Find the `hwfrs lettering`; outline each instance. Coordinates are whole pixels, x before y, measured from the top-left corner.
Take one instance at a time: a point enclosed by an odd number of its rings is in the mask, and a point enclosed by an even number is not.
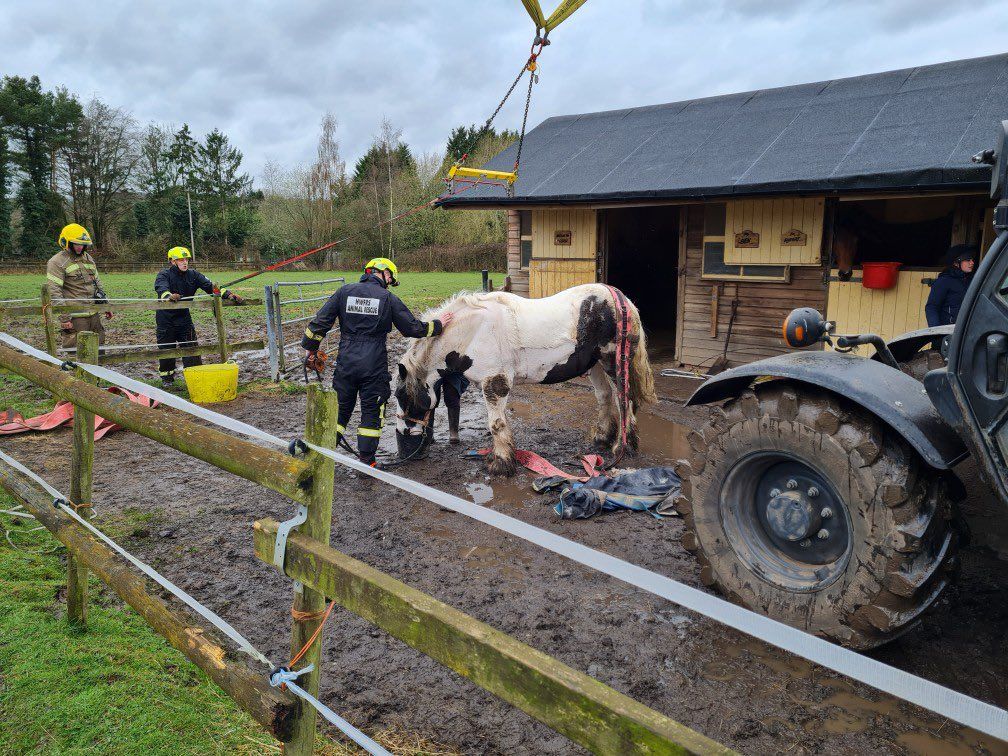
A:
[[[363,297],[351,296],[347,298],[345,310],[349,313],[374,316],[378,316],[379,310],[380,300],[376,298],[369,298]]]

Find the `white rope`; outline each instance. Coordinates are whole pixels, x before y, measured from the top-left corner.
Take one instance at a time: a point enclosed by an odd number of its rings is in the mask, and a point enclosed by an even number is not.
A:
[[[314,665],[310,664],[296,672],[282,668],[274,672],[269,678],[271,686],[276,687],[286,686],[293,693],[309,703],[326,719],[341,730],[346,735],[358,745],[374,756],[391,756],[387,750],[359,730],[294,682],[296,679],[314,669]]]
[[[509,516],[388,471],[376,469],[340,452],[307,443],[308,448],[343,465],[446,508],[474,519],[677,604],[817,664],[989,735],[1008,741],[1008,711],[937,684],[746,609],[672,579]],[[278,437],[242,422],[206,409],[166,392],[158,392],[165,395],[164,403],[232,431],[287,449],[290,445]],[[150,390],[147,386],[107,369],[89,365],[78,365],[92,375],[136,391]],[[61,363],[49,355],[25,344],[29,352],[48,362]],[[23,342],[1,333],[0,340],[24,351]]]

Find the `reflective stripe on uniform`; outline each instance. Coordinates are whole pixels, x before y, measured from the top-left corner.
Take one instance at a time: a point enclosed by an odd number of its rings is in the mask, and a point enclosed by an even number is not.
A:
[[[343,434],[346,430],[345,426],[337,423],[336,427],[337,431],[339,434]]]
[[[427,336],[429,337],[433,335],[435,326],[433,319],[432,321],[428,322],[427,327]]]
[[[57,285],[62,287],[63,283],[63,279],[52,274],[47,274],[47,279],[51,282],[55,283]]]
[[[174,375],[175,371],[174,370],[171,370],[167,371],[159,371],[159,375],[163,377],[168,376]]]
[[[358,435],[367,437],[380,438],[381,434],[381,430],[372,428],[358,427]]]
[[[74,273],[79,269],[80,265],[76,263],[73,263],[66,266],[65,271],[67,273]]]
[[[166,291],[161,295],[160,299],[162,300],[166,300],[170,299],[171,295],[171,292],[167,291]]]
[[[305,333],[305,337],[312,340],[321,341],[323,336],[319,336],[313,333],[310,329],[306,328]]]

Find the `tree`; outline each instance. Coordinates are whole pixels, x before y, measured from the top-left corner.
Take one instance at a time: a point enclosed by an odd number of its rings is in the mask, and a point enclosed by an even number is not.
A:
[[[188,124],[184,124],[173,136],[173,141],[166,155],[168,162],[167,170],[172,186],[181,186],[187,189],[191,189],[195,178],[198,144],[192,136]]]
[[[237,148],[231,146],[227,136],[217,129],[213,129],[197,147],[194,186],[211,213],[219,214],[219,218],[210,225],[216,231],[208,238],[229,243],[227,230],[229,209],[238,205],[242,198],[251,188],[252,182],[248,175],[239,172],[243,156]]]
[[[12,156],[20,176],[17,198],[21,213],[21,228],[17,243],[22,254],[41,256],[51,252],[56,230],[62,221],[61,201],[56,191],[56,154],[67,142],[75,125],[82,116],[81,106],[74,97],[62,88],[50,92],[44,91],[37,75],[29,79],[8,76],[4,78],[0,96],[0,122],[14,145]]]
[[[106,242],[106,235],[129,210],[125,195],[127,190],[132,184],[140,158],[137,148],[137,128],[132,116],[122,109],[109,106],[93,98],[86,106],[68,141],[62,149],[64,178],[73,217],[90,229],[96,249],[102,250]]]
[[[516,131],[505,130],[498,133],[493,127],[457,126],[451,133],[446,148],[446,160],[452,162],[459,160],[468,155],[471,159],[483,142],[503,140],[509,144],[519,136]],[[467,163],[475,165],[474,161],[467,159]]]
[[[6,136],[0,127],[0,259],[12,257],[11,212],[11,208],[8,196],[9,173],[10,153]]]

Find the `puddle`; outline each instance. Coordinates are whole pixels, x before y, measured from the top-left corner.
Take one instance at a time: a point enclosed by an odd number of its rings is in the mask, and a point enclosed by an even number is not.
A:
[[[690,448],[686,437],[693,428],[653,415],[648,412],[643,412],[638,415],[637,421],[640,440],[640,450],[647,455],[668,464],[673,464],[678,459],[690,457]]]
[[[491,486],[481,483],[467,483],[465,486],[474,504],[481,505],[487,503],[494,499],[494,490]]]

